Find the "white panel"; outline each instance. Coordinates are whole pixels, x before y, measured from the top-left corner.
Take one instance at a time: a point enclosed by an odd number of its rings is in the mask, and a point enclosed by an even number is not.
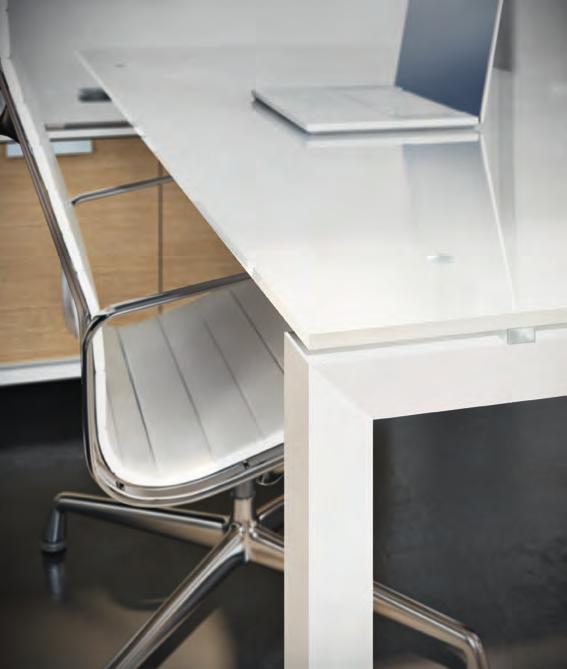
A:
[[[536,343],[508,345],[505,334],[416,344],[377,347],[348,352],[317,355],[314,364],[321,373],[347,396],[354,398],[363,411],[375,418],[384,418],[533,400],[567,395],[567,331],[563,329],[536,331]]]
[[[0,0],[0,56],[4,58],[10,56],[10,42],[8,8],[8,0]]]
[[[372,419],[322,377],[291,336],[287,335],[285,353],[285,504],[286,532],[285,557],[285,665],[294,669],[368,669],[372,668],[373,636],[373,542]]]
[[[66,379],[78,379],[81,375],[80,363],[77,357],[60,360],[52,360],[54,359],[31,363],[25,363],[12,365],[6,364],[0,365],[0,386],[25,384],[48,381],[56,381]]]
[[[345,44],[356,45],[371,44],[383,55],[396,54],[407,4],[406,0],[288,0],[284,3],[280,0],[257,0],[255,11],[257,25],[258,43],[264,45],[304,45]]]

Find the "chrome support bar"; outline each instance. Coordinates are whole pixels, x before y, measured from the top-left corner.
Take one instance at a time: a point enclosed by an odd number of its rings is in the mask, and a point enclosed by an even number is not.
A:
[[[156,651],[157,651],[184,622],[200,601],[239,564],[243,562],[243,550],[242,539],[237,530],[231,529],[217,546],[206,556],[172,594],[108,664],[106,669],[138,669]]]
[[[173,178],[168,175],[158,177],[102,189],[80,194],[70,200],[71,205],[76,206],[83,203],[135,191],[146,189],[152,187],[166,184],[172,182]]]
[[[66,549],[65,530],[65,517],[68,512],[107,521],[124,526],[140,529],[159,535],[189,542],[206,547],[213,547],[223,538],[229,518],[222,515],[191,511],[147,509],[131,507],[108,498],[74,493],[60,493],[55,499],[48,521],[42,544],[42,550],[47,553],[59,553]]]
[[[249,534],[249,558],[252,562],[273,570],[283,572],[284,564],[284,541],[283,537],[257,523],[251,530]]]
[[[260,507],[257,512],[258,522],[265,527],[272,529],[276,529],[282,527],[284,523],[284,497],[282,495]]]

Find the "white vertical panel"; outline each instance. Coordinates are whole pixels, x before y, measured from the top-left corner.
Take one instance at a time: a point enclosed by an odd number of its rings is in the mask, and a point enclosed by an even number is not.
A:
[[[408,0],[285,0],[256,0],[256,14],[258,25],[258,42],[269,45],[278,44],[292,45],[299,44],[318,45],[339,44],[374,45],[381,51],[397,48]]]
[[[331,384],[341,388],[345,394],[355,398],[359,406],[375,419],[430,413],[542,399],[567,395],[567,328],[553,328],[546,330],[537,330],[535,343],[508,345],[504,336],[492,335],[389,346],[381,346],[321,356],[325,359],[335,358],[335,364],[325,364],[323,374]]]
[[[305,353],[290,335],[286,335],[285,354],[285,458],[286,466],[285,489],[286,542],[285,553],[285,667],[300,669],[371,669],[373,648],[373,603],[372,448],[372,419],[325,379],[312,363],[313,357]]]
[[[0,0],[0,57],[9,57],[10,53],[10,39],[8,19],[8,0]],[[1,103],[1,96],[0,101]]]

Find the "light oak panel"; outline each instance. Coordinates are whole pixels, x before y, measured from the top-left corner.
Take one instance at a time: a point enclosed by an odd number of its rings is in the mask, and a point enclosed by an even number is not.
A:
[[[52,358],[56,359],[78,355],[78,346],[76,340],[67,330],[63,321],[62,310],[51,305],[46,307],[30,308],[0,309],[0,364],[14,364]]]
[[[6,159],[5,146],[0,146],[0,364],[17,363],[45,358],[61,358],[77,354],[77,343],[65,328],[60,303],[60,284],[59,263],[38,203],[25,163],[22,159]]]
[[[177,185],[172,183],[163,187],[163,285],[165,289],[196,283],[240,272],[242,268],[220,239]]]
[[[77,207],[77,213],[87,248],[101,304],[107,304],[152,293],[158,288],[158,196],[155,188],[85,203]],[[158,171],[158,162],[141,140],[134,138],[102,140],[94,142],[95,150],[92,155],[83,157],[61,156],[60,163],[71,198],[80,193],[155,177]]]
[[[59,263],[23,159],[6,159],[5,148],[0,147],[0,364],[78,355],[77,341],[67,332],[62,315]],[[157,192],[153,190],[85,204],[77,212],[83,231],[101,302],[107,303],[154,292],[158,283],[157,266]],[[70,195],[151,177],[157,173],[158,162],[139,139],[95,140],[93,154],[60,157],[60,162]]]
[[[49,231],[41,216],[41,212],[38,212],[38,216],[39,222],[21,220],[18,224],[0,226],[1,245],[0,250],[0,257],[5,258],[42,258],[46,257],[46,248],[52,243]],[[13,211],[16,208],[10,207],[7,212]],[[2,220],[3,213],[0,209],[0,220]],[[56,258],[55,250],[50,256]],[[0,188],[0,200],[2,191],[3,185]]]
[[[45,307],[59,307],[61,302],[61,283],[58,259],[50,256],[43,257],[23,256],[10,258],[0,257],[0,276],[2,280],[0,284],[0,309],[29,309]]]
[[[0,230],[8,227],[22,225],[32,225],[39,227],[42,221],[40,207],[35,197],[30,197],[33,193],[33,189],[25,163],[23,159],[7,159],[5,146],[0,145]],[[3,252],[3,243],[0,251]],[[4,242],[4,236],[1,241]]]
[[[77,210],[101,303],[105,304],[153,293],[158,290],[195,283],[241,271],[240,266],[192,204],[174,183],[160,188],[155,188],[83,204]],[[59,263],[23,159],[6,159],[4,147],[0,147],[0,364],[14,363],[78,355],[77,341],[67,332],[62,315]],[[139,138],[95,140],[93,154],[59,157],[60,163],[71,197],[80,193],[157,176],[161,172],[157,161]]]

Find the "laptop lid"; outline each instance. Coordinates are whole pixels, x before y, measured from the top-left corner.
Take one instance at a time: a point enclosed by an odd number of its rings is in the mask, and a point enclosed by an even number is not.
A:
[[[482,118],[494,56],[503,0],[409,0],[396,79],[396,85],[408,91],[477,117]]]

